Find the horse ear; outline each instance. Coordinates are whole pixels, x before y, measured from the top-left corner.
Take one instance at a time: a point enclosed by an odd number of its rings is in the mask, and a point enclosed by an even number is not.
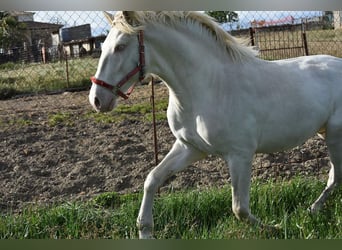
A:
[[[110,14],[109,12],[103,11],[103,13],[106,18],[111,25],[113,25],[114,15]]]
[[[122,13],[125,19],[128,23],[132,25],[134,21],[134,11],[122,11]]]

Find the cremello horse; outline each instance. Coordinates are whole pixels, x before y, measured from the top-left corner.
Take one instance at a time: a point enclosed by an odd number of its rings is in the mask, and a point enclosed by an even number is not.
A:
[[[97,71],[93,78],[89,98],[90,102],[97,111],[108,111],[113,109],[118,95],[127,98],[126,92],[137,82],[153,74],[164,80],[169,90],[169,103],[167,114],[169,125],[176,139],[172,148],[162,162],[149,173],[144,185],[144,194],[137,222],[140,238],[152,238],[153,226],[152,210],[154,195],[158,188],[168,177],[210,154],[221,156],[228,164],[231,178],[232,192],[232,209],[236,217],[253,223],[263,225],[251,214],[249,206],[249,193],[251,178],[251,165],[254,154],[258,152],[273,152],[288,149],[302,143],[319,131],[324,132],[331,159],[331,168],[326,188],[310,208],[311,212],[320,209],[331,191],[342,182],[342,59],[324,55],[311,56],[270,62],[259,59],[251,49],[240,44],[222,29],[209,16],[196,12],[117,12],[114,17],[107,15],[111,22],[112,28],[103,45]]]

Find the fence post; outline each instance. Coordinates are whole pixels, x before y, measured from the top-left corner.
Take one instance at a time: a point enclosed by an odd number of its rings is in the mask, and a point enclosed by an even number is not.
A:
[[[66,76],[67,84],[67,88],[70,88],[69,76],[69,72],[68,59],[68,55],[66,50],[64,50],[65,64],[66,62],[65,66],[66,64]]]
[[[154,150],[155,164],[157,167],[158,163],[158,145],[157,136],[156,125],[155,108],[155,103],[154,96],[155,98],[154,91],[154,79],[155,78],[151,77],[151,97],[152,111],[153,129],[154,146]]]
[[[255,46],[254,33],[254,31],[252,27],[249,28],[250,34],[250,36],[251,46]]]
[[[302,20],[302,37],[304,48],[305,57],[306,56],[310,55],[309,54],[307,40],[306,34],[306,30],[304,22]]]

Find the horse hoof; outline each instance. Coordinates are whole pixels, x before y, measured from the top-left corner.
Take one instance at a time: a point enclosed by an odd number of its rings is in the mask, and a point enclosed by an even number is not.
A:
[[[264,224],[261,227],[263,232],[270,233],[270,234],[274,234],[278,233],[281,229],[282,228],[281,224],[272,225],[268,225]]]
[[[139,239],[156,239],[151,235],[147,235],[139,234]]]
[[[316,204],[313,204],[307,209],[310,214],[317,214],[320,210],[321,207],[320,206]]]
[[[142,230],[140,231],[139,232],[139,239],[154,239],[154,238],[151,232],[146,230]]]

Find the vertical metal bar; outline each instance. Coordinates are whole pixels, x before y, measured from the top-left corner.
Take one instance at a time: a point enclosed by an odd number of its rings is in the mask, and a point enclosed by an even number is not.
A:
[[[151,95],[152,111],[153,129],[154,147],[154,153],[155,161],[155,165],[158,165],[158,146],[157,137],[156,124],[155,109],[154,92],[154,80],[152,76],[151,81],[151,89],[152,87]]]
[[[305,25],[302,21],[302,37],[304,48],[305,57],[306,56],[310,55],[309,54],[307,41],[306,32]]]
[[[250,34],[250,36],[251,46],[255,46],[254,36],[254,32],[252,27],[249,28]]]
[[[69,75],[69,71],[68,60],[68,56],[66,51],[64,49],[64,54],[66,66],[66,72],[67,88],[70,88]]]

